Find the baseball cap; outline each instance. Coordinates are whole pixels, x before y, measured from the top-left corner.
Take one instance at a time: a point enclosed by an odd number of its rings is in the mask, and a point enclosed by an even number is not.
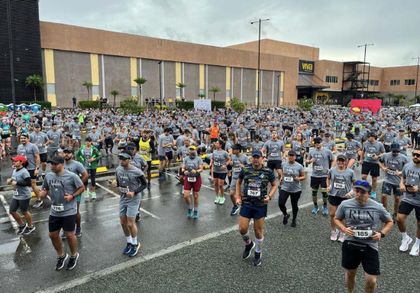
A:
[[[346,160],[348,158],[343,154],[338,154],[337,156],[337,160],[342,159],[342,160]]]
[[[193,145],[189,147],[189,150],[196,150],[197,149],[195,145],[194,147]]]
[[[122,160],[131,160],[131,155],[129,153],[122,151],[124,152],[121,152],[118,156],[119,159]]]
[[[25,133],[21,133],[20,136],[23,137],[21,136],[28,138],[29,138],[29,134]]]
[[[322,138],[318,137],[317,136],[314,140],[314,143],[317,144],[318,144],[322,142]]]
[[[73,153],[73,148],[71,147],[67,147],[63,149],[63,152],[68,153]]]
[[[64,158],[59,156],[55,156],[51,158],[48,162],[48,163],[53,164],[64,164]]]
[[[25,156],[21,155],[16,155],[18,156],[12,157],[12,161],[21,161],[19,162],[25,163],[27,162],[27,158]]]
[[[371,190],[371,186],[368,181],[362,180],[357,180],[354,185],[355,188],[359,188],[368,192],[372,191]]]
[[[254,150],[252,153],[252,157],[262,157],[262,155],[261,151],[257,150]]]
[[[392,143],[390,147],[391,151],[400,151],[400,144],[396,143]]]

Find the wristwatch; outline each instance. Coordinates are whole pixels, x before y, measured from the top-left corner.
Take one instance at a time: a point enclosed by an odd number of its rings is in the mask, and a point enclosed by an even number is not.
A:
[[[381,238],[384,238],[386,236],[382,231],[378,232],[381,234]]]

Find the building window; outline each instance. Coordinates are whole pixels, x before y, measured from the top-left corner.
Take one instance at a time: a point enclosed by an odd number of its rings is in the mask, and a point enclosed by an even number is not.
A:
[[[338,83],[338,77],[336,76],[326,76],[326,82],[329,83]]]
[[[399,86],[400,84],[400,80],[391,80],[390,83],[391,86]]]
[[[379,84],[379,80],[369,80],[369,85],[372,86],[378,86]]]
[[[415,85],[415,79],[406,79],[405,81],[405,85]]]

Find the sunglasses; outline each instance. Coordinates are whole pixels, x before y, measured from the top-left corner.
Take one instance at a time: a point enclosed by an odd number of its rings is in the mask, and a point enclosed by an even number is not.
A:
[[[415,157],[420,157],[420,153],[413,153],[412,156]]]
[[[357,189],[357,186],[361,186],[370,188],[370,184],[366,181],[362,180],[358,180],[355,182],[355,186]]]

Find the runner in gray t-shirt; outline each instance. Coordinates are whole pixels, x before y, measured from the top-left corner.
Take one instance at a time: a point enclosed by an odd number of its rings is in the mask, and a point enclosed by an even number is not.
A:
[[[247,156],[243,154],[242,153],[242,146],[239,144],[233,144],[232,149],[231,161],[230,163],[232,167],[232,180],[230,184],[229,191],[230,189],[230,197],[233,204],[233,206],[230,215],[232,216],[236,215],[239,211],[239,207],[236,203],[235,192],[236,194],[236,184],[239,177],[239,175],[243,167],[249,164],[249,160]]]
[[[215,204],[224,204],[225,200],[224,191],[224,185],[228,170],[226,169],[229,164],[231,159],[230,158],[229,153],[224,150],[224,142],[221,140],[219,140],[214,143],[215,149],[212,154],[210,163],[211,173],[210,173],[214,181],[215,191],[216,195]]]
[[[412,162],[406,164],[402,172],[402,178],[400,182],[400,188],[403,193],[403,197],[399,206],[397,217],[398,227],[402,237],[402,242],[399,250],[403,252],[408,251],[410,245],[414,240],[408,236],[405,221],[414,208],[417,222],[417,230],[416,239],[410,251],[410,255],[415,256],[419,256],[420,244],[420,148],[417,147],[412,154]]]
[[[199,215],[198,209],[199,203],[199,193],[201,188],[202,180],[200,175],[203,170],[203,161],[197,154],[195,146],[190,146],[188,155],[183,158],[181,169],[181,172],[184,176],[184,182],[183,186],[184,192],[183,194],[184,200],[188,207],[187,214],[188,218],[198,219]],[[191,193],[192,189],[193,196],[194,202],[192,202]]]
[[[84,189],[83,181],[77,175],[64,169],[64,157],[55,156],[50,160],[52,172],[46,174],[40,194],[41,197],[45,197],[49,194],[51,201],[51,208],[49,222],[49,236],[58,255],[56,270],[62,270],[69,255],[64,252],[59,234],[59,230],[63,229],[66,235],[67,240],[69,244],[71,254],[70,259],[67,265],[67,269],[71,270],[76,266],[79,255],[77,251],[77,239],[75,235],[75,231],[77,208],[76,197],[82,193]]]
[[[372,185],[371,198],[376,198],[377,179],[380,175],[379,164],[379,159],[381,155],[386,151],[382,143],[376,141],[377,137],[376,133],[368,133],[368,141],[364,142],[361,156],[362,164],[362,172],[361,170],[363,180],[367,180],[368,175],[370,174],[372,179]]]
[[[358,266],[362,263],[365,273],[365,288],[369,288],[369,292],[373,292],[376,285],[376,280],[380,272],[378,248],[378,241],[386,235],[392,228],[393,224],[391,216],[387,210],[379,203],[369,198],[369,194],[371,187],[367,181],[359,181],[355,183],[354,190],[355,198],[344,201],[338,207],[335,218],[335,223],[341,232],[346,234],[344,243],[342,245],[342,265],[345,270],[345,277],[348,288],[350,292],[355,286],[355,280]]]
[[[282,175],[280,181],[279,202],[278,200],[279,207],[283,214],[283,224],[286,225],[290,216],[287,212],[286,205],[287,200],[290,196],[291,200],[292,210],[293,217],[291,226],[296,228],[296,219],[298,212],[298,201],[301,195],[302,190],[301,183],[305,178],[304,169],[302,165],[296,162],[297,153],[293,150],[288,151],[288,161],[282,165]]]

